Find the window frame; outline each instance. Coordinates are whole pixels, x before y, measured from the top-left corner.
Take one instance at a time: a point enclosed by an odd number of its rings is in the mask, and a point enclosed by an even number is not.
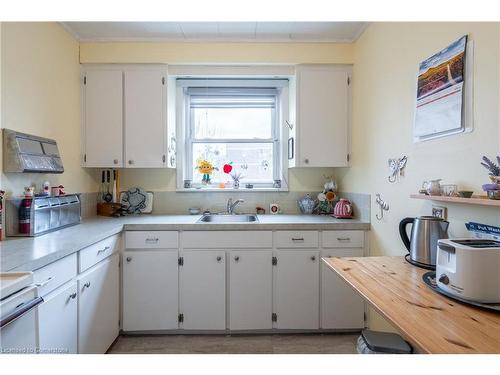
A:
[[[204,191],[208,190],[221,191],[241,190],[248,191],[288,191],[288,158],[283,157],[285,148],[287,147],[288,129],[282,126],[288,118],[288,78],[275,78],[209,79],[187,79],[177,78],[177,85],[177,133],[182,137],[182,147],[178,151],[182,156],[178,158],[177,179],[177,191]],[[274,98],[274,108],[272,112],[272,121],[271,138],[252,138],[248,139],[242,138],[194,138],[193,108],[191,108],[191,95],[202,94],[204,89],[212,95],[218,91],[226,95],[233,93],[244,96],[251,94],[272,94]],[[247,180],[238,189],[228,188],[220,188],[215,184],[207,186],[193,182],[193,146],[197,143],[265,143],[272,144],[273,152],[273,181],[264,183],[255,181]],[[191,188],[184,188],[184,180],[191,180]],[[274,181],[281,180],[281,187],[274,187]],[[255,185],[252,189],[245,188],[246,182]]]

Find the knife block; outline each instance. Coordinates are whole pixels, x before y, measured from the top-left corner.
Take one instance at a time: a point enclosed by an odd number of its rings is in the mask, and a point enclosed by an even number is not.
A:
[[[120,216],[122,206],[120,203],[106,202],[101,202],[97,203],[97,215],[102,216],[112,217],[115,216]]]

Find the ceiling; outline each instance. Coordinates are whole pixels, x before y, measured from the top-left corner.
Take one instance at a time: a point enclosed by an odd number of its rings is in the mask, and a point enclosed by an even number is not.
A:
[[[367,22],[61,22],[62,26],[79,40],[84,42],[97,41],[223,41],[284,42],[354,42],[366,28]]]

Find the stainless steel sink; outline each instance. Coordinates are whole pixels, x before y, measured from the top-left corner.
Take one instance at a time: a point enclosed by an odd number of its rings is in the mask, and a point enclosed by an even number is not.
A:
[[[253,214],[237,214],[233,215],[221,214],[211,214],[207,215],[204,215],[196,222],[201,223],[253,223],[258,222],[257,216]]]

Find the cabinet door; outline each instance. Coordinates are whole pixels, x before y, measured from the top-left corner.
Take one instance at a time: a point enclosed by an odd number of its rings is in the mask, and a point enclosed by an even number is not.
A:
[[[44,298],[45,302],[38,307],[39,331],[39,345],[41,353],[52,354],[65,353],[76,354],[78,341],[77,336],[78,323],[77,322],[77,282],[71,282],[70,284]]]
[[[277,315],[277,322],[275,327],[279,329],[319,329],[319,251],[313,250],[305,250],[301,251],[293,250],[280,251],[277,251],[277,263],[275,271],[275,311]]]
[[[178,329],[178,250],[138,250],[136,251],[125,251],[123,257],[123,331],[131,331]]]
[[[231,251],[230,256],[228,260],[230,264],[229,287],[229,329],[234,330],[267,329],[272,329],[272,251],[246,250],[248,251]]]
[[[225,251],[217,250],[191,250],[182,252],[183,264],[180,268],[180,294],[179,298],[180,306],[180,311],[183,316],[182,328],[196,330],[224,330],[226,327],[226,322],[225,313],[226,309],[225,302],[226,295],[225,290]]]
[[[161,167],[166,166],[166,113],[165,74],[161,69],[156,70],[137,70],[125,71],[124,75],[125,135],[125,167],[130,168]]]
[[[83,112],[83,117],[84,127],[83,131],[84,143],[84,165],[87,167],[119,167],[123,166],[123,94],[122,86],[123,86],[122,70],[90,70],[85,73]]]
[[[78,311],[78,352],[86,354],[91,353],[98,354],[106,352],[118,335],[119,329],[119,280],[118,257],[119,256],[115,255],[98,264],[83,274],[78,281],[79,302]]]
[[[348,285],[333,271],[322,261],[321,270],[321,328],[326,329],[359,329],[364,328],[364,302],[361,296]],[[334,250],[322,250],[321,257],[342,256],[349,256],[358,257],[363,256],[363,249],[338,249]]]
[[[348,165],[347,155],[349,151],[348,143],[349,139],[348,131],[350,118],[349,113],[350,104],[349,97],[348,74],[347,70],[341,70],[337,67],[329,65],[305,65],[297,68],[297,99],[298,133],[297,137],[298,151],[296,166],[323,167],[339,167]]]

